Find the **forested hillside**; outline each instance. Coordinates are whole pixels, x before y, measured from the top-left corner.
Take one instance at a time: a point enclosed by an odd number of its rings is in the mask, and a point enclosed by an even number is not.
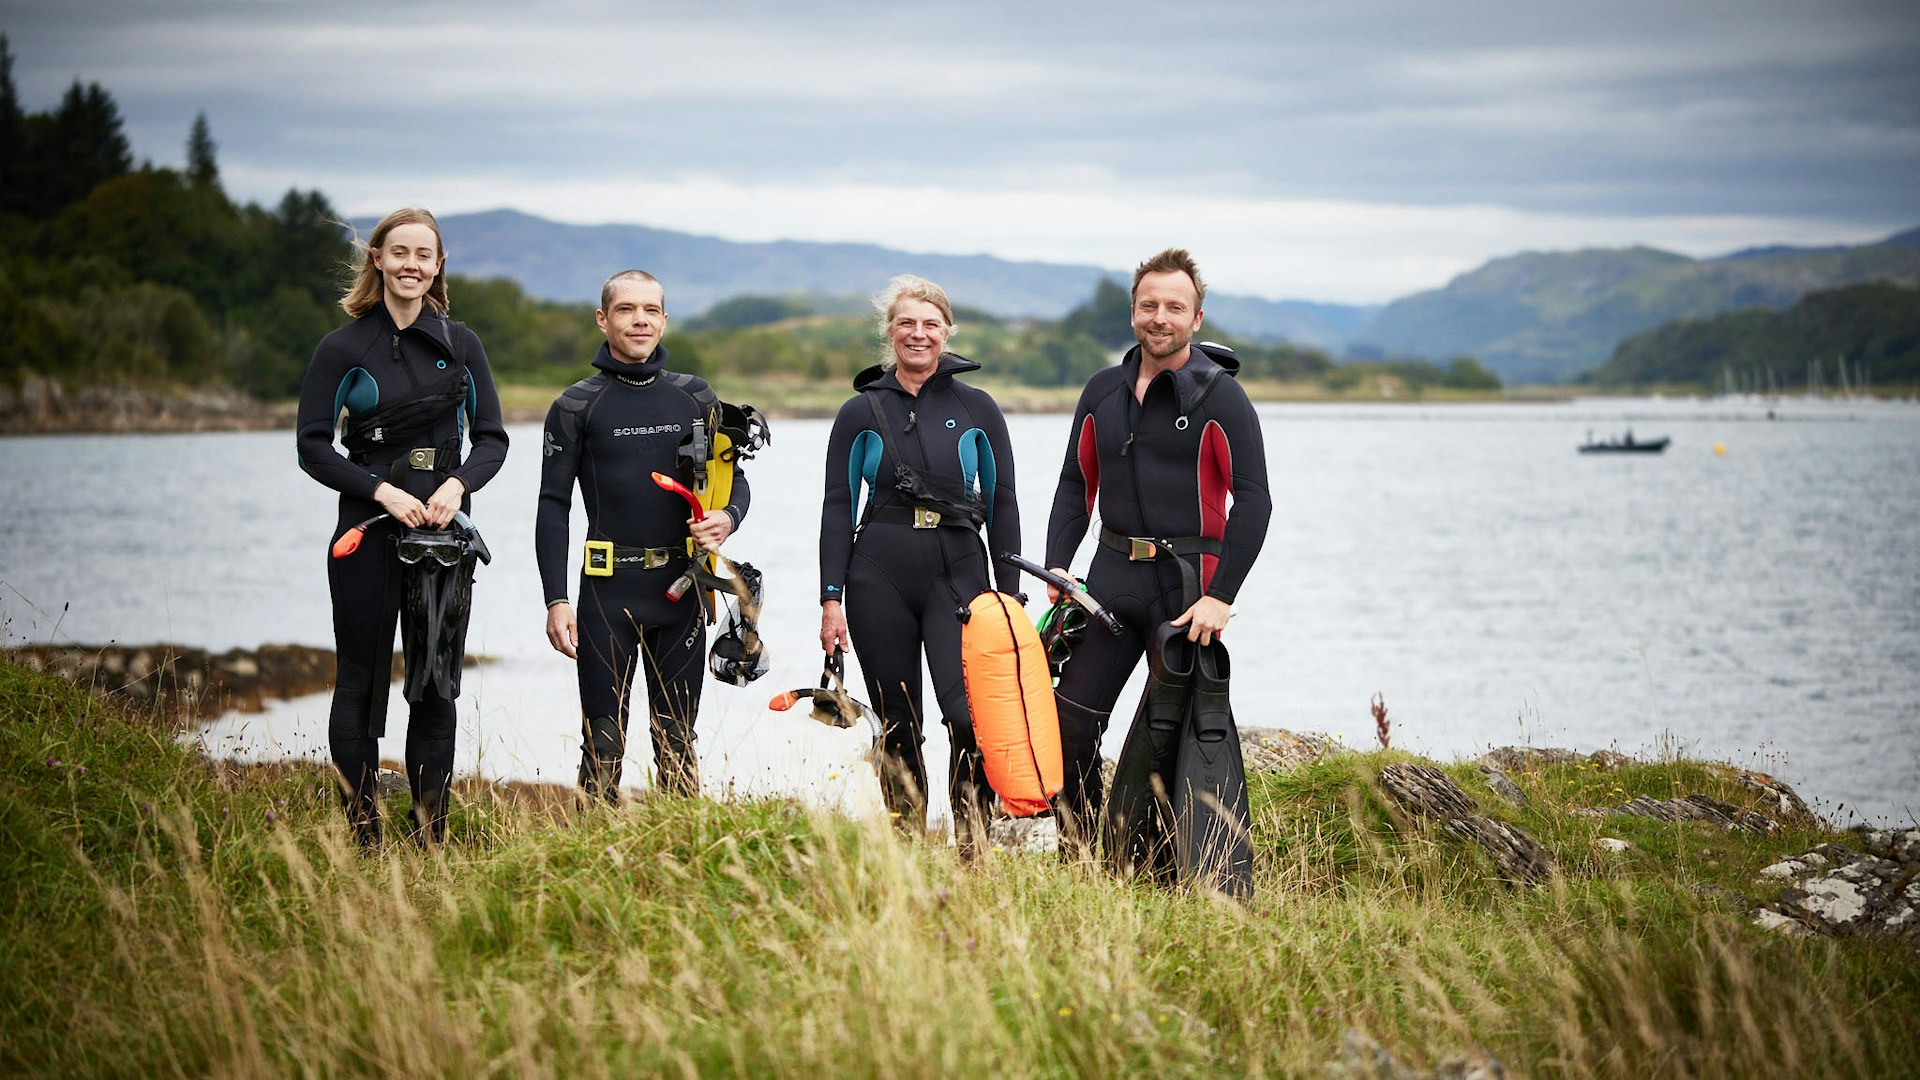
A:
[[[1587,381],[1603,387],[1690,386],[1744,392],[1802,391],[1810,388],[1864,390],[1920,387],[1920,290],[1881,282],[1812,293],[1782,312],[1758,307],[1699,320],[1676,322],[1634,336],[1621,343],[1607,363],[1591,373]]]
[[[1697,319],[1744,308],[1786,308],[1810,291],[1871,281],[1920,284],[1920,229],[1857,247],[1755,249],[1705,261],[1649,248],[1520,254],[1494,260],[1439,289],[1394,301],[1355,334],[1355,339],[1396,353],[1435,356],[1472,354],[1507,381],[1565,383],[1606,361],[1623,338],[1676,320]]]

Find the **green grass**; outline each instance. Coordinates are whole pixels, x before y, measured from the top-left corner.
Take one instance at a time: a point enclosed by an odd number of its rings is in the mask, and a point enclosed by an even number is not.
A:
[[[1253,782],[1258,897],[1243,908],[1006,851],[969,870],[946,849],[780,801],[639,800],[615,811],[543,807],[478,784],[462,789],[446,848],[426,854],[401,841],[370,857],[349,846],[326,772],[315,766],[217,767],[181,748],[157,718],[130,715],[55,681],[0,664],[0,882],[0,1073],[12,1075],[825,1075],[1323,1075],[1349,1028],[1369,1034],[1414,1066],[1483,1046],[1519,1075],[1897,1075],[1909,1066],[1920,1012],[1920,966],[1909,949],[1858,941],[1788,941],[1747,925],[1757,867],[1831,836],[1809,827],[1774,838],[1735,837],[1697,824],[1567,816],[1567,807],[1694,790],[1749,804],[1723,767],[1683,760],[1600,773],[1565,765],[1518,776],[1532,807],[1505,808],[1464,765],[1446,768],[1490,812],[1535,834],[1563,867],[1551,884],[1528,890],[1493,881],[1476,851],[1406,819],[1377,795],[1372,776],[1404,753],[1348,755]],[[1596,850],[1601,834],[1634,843],[1621,857]]]

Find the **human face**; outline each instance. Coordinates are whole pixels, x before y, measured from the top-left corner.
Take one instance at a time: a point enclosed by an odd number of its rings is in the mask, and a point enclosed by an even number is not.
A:
[[[1197,291],[1191,278],[1182,271],[1163,271],[1143,275],[1133,293],[1132,326],[1145,356],[1156,361],[1184,360],[1186,350],[1203,321]]]
[[[647,360],[658,344],[668,322],[662,286],[658,282],[630,280],[616,281],[608,307],[596,312],[597,323],[605,334],[611,354],[624,363],[640,363]]]
[[[420,304],[441,272],[444,261],[435,232],[430,226],[420,223],[405,223],[390,229],[378,250],[373,253],[375,266],[381,274],[388,307],[410,309]]]
[[[889,319],[888,330],[889,340],[899,367],[914,375],[931,374],[951,334],[951,327],[939,308],[930,302],[914,298],[902,298],[894,304]]]

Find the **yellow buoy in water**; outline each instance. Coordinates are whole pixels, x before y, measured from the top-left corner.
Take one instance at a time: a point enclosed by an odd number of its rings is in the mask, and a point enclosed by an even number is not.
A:
[[[1725,443],[1716,443],[1713,448],[1714,455],[1718,457],[1724,457],[1727,452]]]

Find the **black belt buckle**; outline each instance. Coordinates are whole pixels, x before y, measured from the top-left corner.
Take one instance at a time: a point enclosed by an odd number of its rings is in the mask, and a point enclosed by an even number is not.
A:
[[[1151,561],[1158,557],[1159,552],[1155,542],[1152,538],[1138,537],[1127,537],[1130,546],[1129,553],[1129,560],[1134,562],[1145,561]]]

